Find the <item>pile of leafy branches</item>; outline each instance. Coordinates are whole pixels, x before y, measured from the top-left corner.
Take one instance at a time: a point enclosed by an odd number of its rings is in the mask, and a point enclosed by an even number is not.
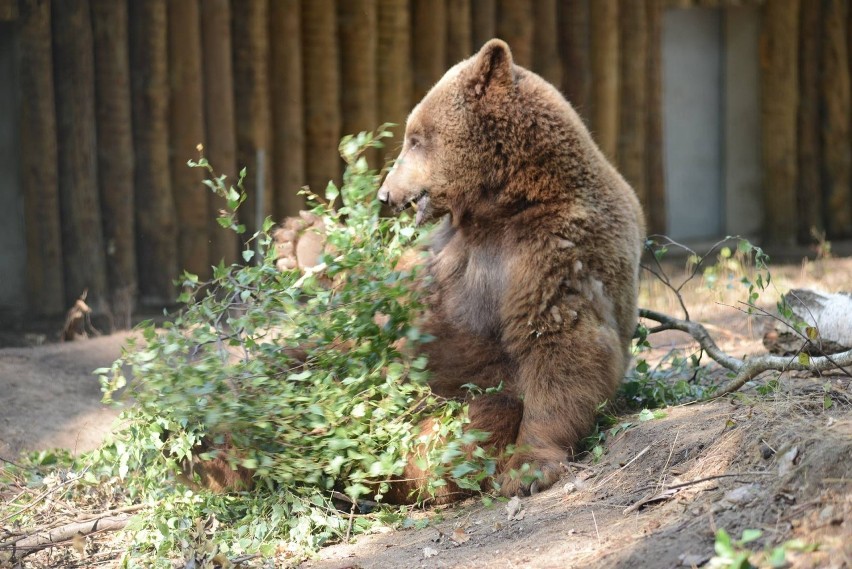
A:
[[[243,265],[215,267],[212,281],[202,282],[192,274],[182,275],[184,308],[159,328],[149,321],[141,326],[142,340],[131,344],[112,368],[99,370],[107,402],[120,396],[131,401],[114,441],[90,455],[84,481],[102,485],[111,480],[128,500],[153,504],[151,511],[131,521],[130,564],[170,566],[168,558],[259,553],[267,557],[285,549],[297,553],[315,548],[330,539],[368,529],[383,515],[380,508],[373,516],[351,516],[336,509],[332,496],[381,502],[388,480],[401,474],[408,451],[425,440],[418,425],[426,415],[437,419],[426,459],[435,475],[429,486],[436,489],[452,477],[460,486],[478,490],[483,478],[494,471],[494,460],[479,451],[474,458],[461,451],[483,435],[464,431],[464,404],[436,399],[426,384],[425,358],[416,356],[415,344],[427,340],[416,328],[416,317],[423,312],[414,270],[395,271],[402,254],[417,242],[417,231],[408,217],[381,219],[375,194],[381,175],[369,169],[363,152],[380,145],[386,131],[374,136],[366,132],[343,140],[340,151],[348,166],[340,189],[329,183],[323,200],[309,193],[312,211],[325,225],[327,246],[318,268],[306,271],[278,271],[269,218],[247,242]],[[181,461],[212,458],[216,449],[194,456],[199,450],[225,443],[232,449],[222,455],[234,466],[254,471],[254,489],[228,496],[193,490],[177,481]],[[191,165],[209,170],[208,187],[227,200],[228,208],[218,220],[222,226],[244,234],[235,212],[244,199],[242,175],[234,188],[202,158]]]

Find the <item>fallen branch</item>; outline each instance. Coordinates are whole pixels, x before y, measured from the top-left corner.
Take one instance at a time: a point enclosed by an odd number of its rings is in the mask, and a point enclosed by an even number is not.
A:
[[[683,320],[648,309],[639,309],[640,317],[657,322],[660,325],[648,330],[650,334],[666,330],[676,330],[684,332],[693,337],[711,358],[725,368],[735,373],[735,377],[707,399],[715,399],[739,390],[744,384],[765,371],[824,371],[852,366],[852,349],[830,356],[808,357],[807,363],[800,362],[798,358],[793,358],[768,354],[749,357],[743,360],[730,356],[720,349],[703,325],[693,321]]]
[[[15,559],[69,540],[78,535],[85,536],[101,532],[116,531],[124,528],[131,518],[131,514],[126,513],[114,515],[105,515],[97,518],[84,521],[73,522],[54,528],[14,537],[0,544],[0,552],[11,552],[11,558]]]

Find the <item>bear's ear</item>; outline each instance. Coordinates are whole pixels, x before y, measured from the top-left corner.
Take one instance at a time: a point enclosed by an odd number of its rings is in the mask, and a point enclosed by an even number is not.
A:
[[[512,68],[513,62],[511,52],[508,45],[504,41],[497,39],[492,39],[486,43],[475,57],[472,66],[472,73],[469,80],[469,94],[476,99],[480,99],[491,91],[507,89],[513,84],[513,77]]]

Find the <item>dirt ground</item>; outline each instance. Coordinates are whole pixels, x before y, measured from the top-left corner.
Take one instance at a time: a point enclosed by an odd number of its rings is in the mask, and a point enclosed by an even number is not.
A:
[[[852,567],[852,388],[849,377],[837,371],[820,377],[781,376],[777,392],[761,396],[753,388],[770,378],[764,376],[734,398],[664,409],[657,419],[641,421],[636,415],[618,418],[632,425],[610,438],[599,462],[588,458],[571,465],[561,482],[549,491],[521,500],[510,518],[505,501],[486,507],[478,499],[449,508],[411,513],[422,529],[388,531],[328,547],[302,566],[321,569],[408,567],[536,567],[619,567],[624,568],[705,566],[714,554],[714,533],[721,527],[737,540],[745,529],[762,531],[761,537],[745,546],[755,554],[751,560],[769,566],[761,552],[796,538],[800,542],[786,545],[787,567]],[[70,343],[0,350],[0,457],[13,460],[18,452],[57,447],[79,452],[94,448],[108,431],[117,413],[99,404],[100,390],[92,369],[109,365],[118,355],[127,334]],[[763,352],[761,340],[767,324],[728,307],[745,296],[741,284],[725,282],[709,291],[699,277],[686,293],[693,320],[703,321],[725,351],[737,355]],[[837,259],[774,268],[773,285],[780,293],[792,287],[818,287],[826,291],[852,290],[852,259]],[[678,305],[658,282],[644,285],[639,304],[677,315]],[[676,348],[691,350],[689,339],[673,331],[651,337],[656,357]]]

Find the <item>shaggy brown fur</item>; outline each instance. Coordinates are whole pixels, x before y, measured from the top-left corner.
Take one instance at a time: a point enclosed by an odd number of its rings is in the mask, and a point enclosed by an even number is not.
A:
[[[433,392],[452,399],[468,397],[462,385],[470,383],[486,388],[504,384],[501,393],[470,400],[470,427],[491,433],[488,443],[498,451],[513,443],[521,450],[499,467],[497,480],[506,496],[544,489],[558,480],[566,457],[593,428],[598,404],[612,397],[628,365],[630,342],[637,322],[637,273],[644,231],[640,206],[631,188],[602,155],[576,113],[555,88],[540,77],[514,64],[507,44],[492,39],[475,56],[452,67],[408,117],[403,150],[379,193],[380,200],[400,209],[416,203],[418,223],[444,217],[432,236],[426,331],[437,339],[421,347],[428,356]],[[426,477],[414,457],[384,499],[400,504],[421,495]],[[250,471],[211,472],[227,462],[196,464],[196,470],[206,482],[251,484]],[[511,474],[525,463],[542,474],[531,484]],[[449,485],[436,500],[444,502],[460,496],[459,488]],[[432,432],[429,419],[420,426],[424,433]],[[293,243],[284,243],[281,250],[296,251]],[[289,232],[284,241],[296,240]]]
[[[568,452],[593,429],[597,405],[613,396],[629,361],[629,346],[636,324],[637,273],[644,231],[640,206],[631,188],[602,155],[576,113],[555,88],[531,72],[514,64],[506,43],[492,39],[477,55],[452,67],[408,117],[403,150],[380,191],[379,199],[399,209],[415,203],[418,223],[444,216],[434,235],[429,269],[433,278],[427,331],[438,339],[426,345],[435,393],[449,397],[465,397],[462,385],[472,383],[484,388],[504,384],[500,397],[515,403],[490,406],[484,402],[472,414],[472,426],[491,432],[495,445],[514,443],[524,450],[512,456],[497,478],[506,496],[549,487],[558,479]],[[510,472],[526,463],[542,473],[532,488]]]

